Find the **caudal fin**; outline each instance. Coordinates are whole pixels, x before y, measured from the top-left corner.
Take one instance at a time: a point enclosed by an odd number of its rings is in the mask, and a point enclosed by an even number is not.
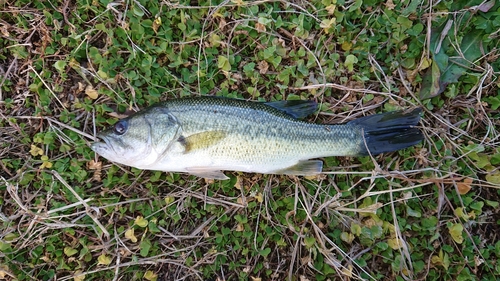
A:
[[[360,155],[369,155],[368,151],[373,155],[400,150],[420,143],[423,139],[423,135],[421,131],[415,127],[418,123],[420,119],[421,108],[416,108],[406,111],[399,111],[379,114],[363,117],[349,122],[349,125],[353,125],[361,127],[364,132],[364,142],[361,149]]]

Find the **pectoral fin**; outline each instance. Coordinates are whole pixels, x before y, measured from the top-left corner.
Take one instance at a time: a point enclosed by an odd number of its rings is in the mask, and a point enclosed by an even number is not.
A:
[[[304,160],[306,161],[301,161],[295,165],[289,167],[278,171],[272,172],[278,174],[294,175],[298,175],[305,176],[314,175],[318,174],[322,172],[322,168],[323,162],[320,160]]]
[[[227,133],[223,131],[205,131],[207,132],[202,132],[191,135],[187,137],[180,136],[178,140],[184,147],[186,151],[183,153],[188,153],[197,150],[207,148],[216,144],[220,141],[226,137]]]
[[[186,169],[186,170],[189,174],[208,179],[212,179],[225,180],[229,179],[222,171],[218,170],[211,170],[210,168],[202,167],[193,167]]]

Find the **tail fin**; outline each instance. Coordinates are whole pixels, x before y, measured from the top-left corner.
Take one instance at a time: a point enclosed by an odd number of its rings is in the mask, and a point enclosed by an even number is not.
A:
[[[363,117],[352,121],[347,124],[358,126],[363,129],[365,142],[362,145],[360,155],[369,155],[368,151],[373,155],[400,150],[417,144],[421,142],[423,138],[422,132],[415,127],[418,123],[420,119],[421,108],[415,108],[407,111],[399,111],[379,114]]]

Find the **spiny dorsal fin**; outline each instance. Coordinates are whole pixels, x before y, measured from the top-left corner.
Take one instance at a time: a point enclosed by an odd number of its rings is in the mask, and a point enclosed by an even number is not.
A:
[[[202,132],[191,135],[187,137],[182,137],[184,136],[179,137],[178,141],[183,145],[185,149],[185,153],[191,152],[195,150],[207,148],[217,143],[226,137],[227,133],[223,131],[205,131],[207,132]]]

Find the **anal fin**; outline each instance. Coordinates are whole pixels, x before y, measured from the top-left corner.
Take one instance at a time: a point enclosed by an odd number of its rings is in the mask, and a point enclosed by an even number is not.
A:
[[[306,161],[301,161],[294,165],[284,169],[277,171],[273,173],[280,174],[294,175],[305,176],[314,175],[318,174],[322,172],[322,168],[323,162],[320,160],[304,160]]]

